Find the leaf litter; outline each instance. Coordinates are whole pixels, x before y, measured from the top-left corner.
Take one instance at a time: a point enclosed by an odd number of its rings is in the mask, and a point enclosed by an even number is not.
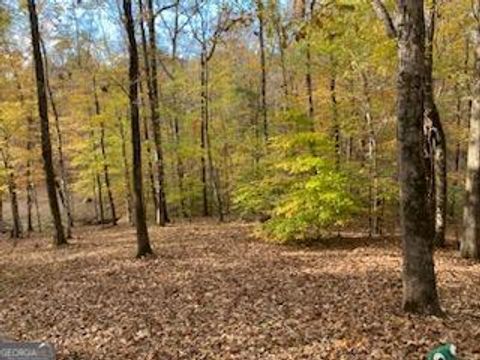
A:
[[[263,243],[252,238],[251,225],[235,223],[220,225],[208,221],[151,229],[151,238],[157,257],[144,260],[135,260],[135,231],[125,226],[107,229],[91,227],[79,229],[71,246],[58,250],[51,248],[47,238],[34,237],[20,241],[14,249],[8,240],[0,240],[0,331],[17,340],[39,340],[53,342],[61,359],[247,359],[323,359],[330,360],[353,359],[422,359],[430,349],[443,342],[454,342],[465,360],[480,360],[480,264],[460,259],[453,249],[438,251],[436,255],[439,290],[446,316],[441,318],[406,315],[401,311],[401,252],[395,240],[345,239],[313,246],[291,247]]]

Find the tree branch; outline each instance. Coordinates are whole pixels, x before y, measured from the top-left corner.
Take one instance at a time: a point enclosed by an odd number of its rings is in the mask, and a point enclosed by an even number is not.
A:
[[[371,4],[377,16],[384,24],[386,32],[389,37],[394,39],[398,37],[398,33],[395,25],[393,20],[384,3],[380,0],[372,0]]]

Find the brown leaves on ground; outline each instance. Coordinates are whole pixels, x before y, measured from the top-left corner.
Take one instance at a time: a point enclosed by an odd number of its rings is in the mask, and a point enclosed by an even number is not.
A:
[[[54,343],[61,359],[359,359],[422,359],[429,349],[443,342],[455,342],[466,360],[480,359],[480,265],[461,260],[454,251],[441,251],[436,255],[442,304],[448,315],[444,318],[406,316],[401,312],[400,250],[395,246],[380,242],[341,240],[313,248],[290,248],[261,243],[249,238],[250,227],[245,225],[191,224],[150,230],[157,258],[135,261],[135,238],[133,229],[125,227],[110,229],[77,229],[78,236],[69,247],[60,250],[50,249],[47,239],[25,239],[14,249],[6,240],[0,243],[0,329],[17,340],[47,340]]]

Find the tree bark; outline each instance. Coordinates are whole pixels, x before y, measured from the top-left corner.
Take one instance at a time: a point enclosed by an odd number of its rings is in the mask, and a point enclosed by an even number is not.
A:
[[[165,189],[164,158],[162,144],[162,135],[159,108],[159,92],[157,74],[157,48],[156,39],[155,16],[153,0],[147,0],[148,16],[149,44],[150,68],[149,94],[150,108],[152,118],[153,132],[156,151],[157,162],[158,194],[159,217],[158,222],[160,226],[165,226],[167,222],[169,222]]]
[[[335,163],[337,168],[341,167],[340,166],[341,148],[340,139],[340,125],[338,119],[338,107],[336,89],[336,77],[335,70],[332,70],[330,81],[330,95],[332,116],[333,130],[334,141],[335,153]]]
[[[146,148],[148,157],[148,165],[150,188],[152,195],[156,223],[160,225],[161,218],[160,216],[159,197],[158,193],[159,185],[155,177],[155,173],[152,160],[152,148],[150,142],[150,136],[147,118],[146,114],[143,115],[144,138],[147,144]],[[144,65],[145,79],[147,87],[147,94],[149,101],[151,120],[153,113],[151,109],[153,95],[150,58],[148,50],[147,38],[144,23],[145,11],[143,4],[143,0],[138,0],[138,6],[142,13],[140,24],[140,28],[142,51]],[[147,104],[144,100],[142,82],[140,80],[139,86],[142,105]],[[157,154],[155,150],[155,157]]]
[[[397,113],[398,121],[398,137],[400,170],[399,174],[400,185],[401,223],[403,242],[403,309],[408,312],[427,314],[437,314],[441,312],[437,292],[433,255],[433,243],[434,231],[432,215],[427,200],[427,191],[426,172],[423,154],[424,82],[425,66],[425,33],[424,0],[398,0],[398,7],[401,18],[400,30],[398,36],[398,55],[399,59],[397,85],[398,95]]]
[[[106,151],[105,134],[105,125],[103,119],[100,122],[100,148],[102,157],[103,167],[103,172],[105,184],[111,212],[112,220],[111,218],[112,225],[117,226],[117,220],[116,209],[114,200],[113,193],[111,186],[110,175],[108,160]],[[97,116],[101,115],[101,111],[100,104],[98,96],[96,84],[96,79],[93,75],[93,89],[95,108]]]
[[[125,18],[125,29],[128,36],[129,62],[129,95],[131,123],[131,136],[133,157],[132,155],[135,212],[137,236],[137,257],[144,257],[153,253],[150,243],[146,221],[143,194],[142,158],[141,147],[141,140],[139,114],[139,105],[138,83],[140,78],[139,67],[139,62],[136,38],[135,37],[135,27],[132,12],[132,4],[131,0],[123,0],[123,7]]]
[[[435,224],[435,235],[434,242],[436,246],[441,247],[445,245],[446,218],[447,212],[447,153],[446,139],[438,110],[435,101],[434,95],[433,72],[433,43],[435,34],[436,16],[437,16],[436,1],[434,0],[431,6],[430,13],[427,19],[427,30],[425,54],[425,117],[426,123],[425,125],[430,152],[429,157],[431,163],[432,177],[430,195]]]
[[[67,238],[72,238],[72,227],[74,226],[73,217],[71,209],[71,198],[68,185],[67,172],[63,148],[63,138],[60,123],[60,119],[52,89],[50,85],[48,60],[46,50],[42,40],[40,38],[40,44],[44,57],[45,81],[48,97],[54,117],[54,121],[57,138],[57,147],[60,172],[60,186],[58,186],[59,195],[62,201],[66,214],[67,220],[65,229]]]
[[[97,219],[99,218],[99,222],[102,226],[106,223],[105,214],[105,208],[103,200],[103,186],[100,175],[97,170],[95,166],[94,175],[94,194],[97,198],[96,202],[98,206]],[[94,160],[96,165],[98,163],[97,148],[95,140],[95,132],[93,128],[91,131],[92,149],[94,156]]]
[[[364,105],[365,103],[364,115],[366,123],[368,136],[368,152],[367,156],[369,164],[369,175],[371,184],[369,190],[370,203],[369,220],[369,229],[370,235],[381,235],[381,222],[379,206],[381,202],[379,198],[379,183],[377,150],[377,143],[376,134],[373,123],[373,119],[371,105],[371,100],[367,73],[362,73],[363,86],[364,90]]]
[[[203,49],[201,57],[201,70],[202,74],[201,79],[202,91],[201,89],[202,109],[202,137],[201,141],[202,151],[202,175],[204,203],[204,214],[206,205],[208,214],[208,206],[206,200],[208,195],[207,192],[207,167],[208,169],[208,177],[211,183],[214,197],[217,201],[219,220],[224,222],[224,211],[223,200],[220,188],[220,183],[218,173],[214,163],[210,137],[210,132],[209,128],[210,124],[210,111],[209,106],[210,102],[209,93],[209,61],[209,57],[205,55],[207,53],[206,49]]]
[[[203,208],[203,216],[209,216],[210,212],[209,210],[208,191],[207,175],[206,150],[207,144],[206,135],[208,124],[207,113],[208,95],[206,87],[206,68],[207,64],[206,53],[206,49],[203,49],[201,56],[201,172]]]
[[[460,253],[463,258],[480,259],[480,23],[477,22],[474,35],[474,79],[472,93],[472,106],[470,118],[470,124],[467,163],[466,184],[465,182],[466,197],[463,220],[464,232],[461,242]],[[477,19],[479,14],[480,10],[477,10]],[[480,1],[478,1],[476,6],[480,5]]]
[[[59,246],[67,244],[67,240],[65,236],[63,225],[55,187],[55,176],[53,164],[52,149],[49,130],[48,107],[43,59],[40,46],[40,36],[38,24],[38,19],[36,9],[35,0],[28,0],[28,6],[31,30],[33,53],[35,68],[38,103],[38,108],[41,125],[42,156],[44,161],[44,169],[46,177],[46,183],[51,213],[55,229],[55,244]]]
[[[4,232],[5,226],[4,222],[3,209],[3,191],[0,191],[0,234]]]
[[[7,144],[1,152],[5,169],[7,170],[8,177],[7,181],[8,191],[9,192],[12,217],[12,224],[11,237],[14,239],[18,239],[22,237],[23,233],[22,225],[19,213],[18,199],[17,194],[17,187],[16,180],[15,171],[10,161],[10,157],[8,145],[8,141],[9,140],[5,139]]]
[[[268,119],[267,96],[267,78],[266,59],[265,36],[265,8],[262,0],[257,0],[257,16],[259,23],[259,31],[258,38],[259,36],[260,55],[261,77],[261,112],[263,124],[263,133],[265,142],[267,145],[269,138]]]
[[[121,117],[118,117],[118,123],[121,140],[122,154],[123,164],[124,170],[125,192],[125,198],[126,202],[127,214],[128,223],[133,225],[133,217],[132,196],[131,177],[130,173],[128,160],[127,155],[127,147],[126,136],[124,126]]]

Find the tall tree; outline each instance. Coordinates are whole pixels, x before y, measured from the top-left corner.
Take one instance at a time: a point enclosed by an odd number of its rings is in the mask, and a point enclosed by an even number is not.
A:
[[[260,56],[261,76],[261,90],[260,94],[261,100],[261,113],[263,125],[263,134],[265,143],[268,143],[269,136],[268,123],[267,93],[267,79],[266,56],[265,33],[265,29],[266,25],[265,17],[266,13],[265,10],[265,6],[262,0],[256,0],[257,14],[259,25],[258,37],[259,37]]]
[[[480,0],[475,0],[475,24],[473,40],[474,50],[474,79],[472,93],[472,104],[470,116],[470,125],[467,163],[466,184],[465,182],[466,194],[463,222],[464,230],[460,250],[462,257],[467,258],[480,259]]]
[[[147,55],[149,61],[146,65],[147,71],[147,75],[148,93],[155,146],[157,165],[157,175],[158,185],[157,192],[158,200],[157,198],[158,208],[157,221],[159,225],[163,226],[169,221],[168,217],[166,196],[165,193],[165,181],[164,158],[162,144],[162,131],[159,108],[159,91],[157,65],[157,49],[155,21],[156,17],[153,0],[147,0],[148,25],[149,45]]]
[[[426,33],[425,68],[425,121],[426,119],[425,130],[427,135],[429,166],[431,170],[430,179],[430,199],[432,208],[434,212],[435,230],[435,236],[434,241],[437,246],[445,246],[445,235],[447,207],[447,154],[446,138],[445,134],[435,100],[433,78],[433,53],[437,14],[437,1],[433,0],[426,18]]]
[[[143,189],[141,142],[139,111],[139,96],[138,85],[140,77],[139,66],[139,59],[136,39],[135,36],[135,26],[132,13],[132,0],[123,0],[123,9],[125,18],[124,20],[125,28],[128,38],[129,66],[129,96],[131,124],[132,157],[135,212],[135,223],[137,231],[137,257],[143,257],[153,253],[150,243],[145,213]]]
[[[116,226],[117,224],[116,206],[115,205],[111,183],[110,178],[110,173],[108,160],[107,155],[105,135],[106,130],[105,127],[105,123],[102,118],[100,121],[100,147],[102,158],[104,179],[107,191],[111,214],[112,220],[111,218],[112,225]],[[97,116],[101,115],[100,101],[98,95],[96,83],[96,78],[94,74],[92,83],[93,85],[93,91],[95,108],[95,112]]]
[[[424,129],[426,140],[424,144],[426,156],[426,177],[428,181],[428,201],[434,215],[435,230],[434,243],[438,246],[443,246],[445,242],[447,197],[447,153],[446,138],[441,121],[439,112],[436,105],[434,94],[433,71],[433,55],[437,13],[437,0],[432,0],[428,12],[428,16],[424,16],[424,24],[426,32],[426,36],[424,36],[424,53],[425,59],[424,74],[425,78],[424,85]],[[383,21],[387,35],[399,41],[400,32],[382,0],[372,0],[372,5],[378,17]]]
[[[427,191],[426,172],[423,156],[423,126],[424,108],[425,34],[424,0],[398,0],[398,8],[400,16],[400,25],[398,29],[398,57],[399,61],[397,83],[398,98],[397,111],[400,170],[400,185],[401,223],[403,239],[403,309],[409,312],[429,314],[435,314],[441,312],[437,292],[433,256],[433,243],[434,231],[431,211],[427,201]]]
[[[50,208],[55,230],[55,244],[59,246],[67,244],[61,217],[60,209],[57,198],[55,182],[55,174],[53,165],[52,148],[49,129],[48,107],[44,66],[40,43],[40,37],[35,0],[28,0],[28,8],[30,21],[31,33],[37,90],[39,118],[40,116],[42,154],[46,179],[47,190]]]
[[[74,225],[71,202],[71,197],[69,187],[66,163],[64,152],[64,143],[62,131],[60,124],[60,116],[54,96],[53,90],[50,83],[49,66],[48,58],[44,42],[40,38],[40,42],[43,58],[44,56],[45,83],[49,101],[54,118],[54,124],[57,137],[57,147],[60,176],[60,181],[56,183],[61,201],[66,213],[66,225],[65,229],[67,238],[72,238],[72,228]]]

